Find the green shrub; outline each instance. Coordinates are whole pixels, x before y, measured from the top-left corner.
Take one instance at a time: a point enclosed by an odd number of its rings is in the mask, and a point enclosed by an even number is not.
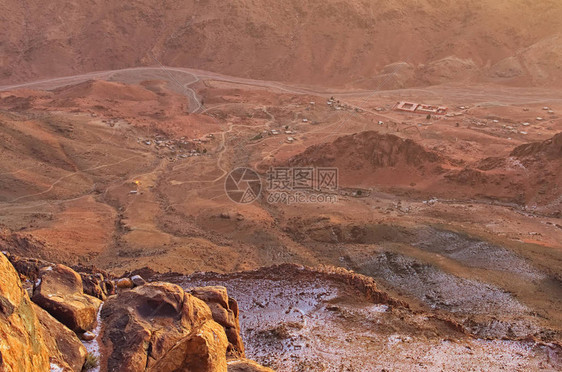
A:
[[[82,369],[83,371],[87,371],[93,369],[97,367],[99,363],[99,358],[95,355],[91,353],[87,353],[85,362]]]

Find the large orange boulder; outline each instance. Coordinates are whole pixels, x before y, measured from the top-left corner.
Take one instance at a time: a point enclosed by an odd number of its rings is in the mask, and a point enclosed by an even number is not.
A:
[[[23,288],[17,272],[5,256],[0,253],[0,372],[50,371],[49,353],[44,341],[40,324],[28,295]]]
[[[226,353],[228,341],[222,327],[217,323],[213,321],[209,321],[205,323],[189,336],[180,341],[155,364],[150,370],[155,372],[164,371],[185,371],[196,372],[227,371]]]
[[[102,332],[101,339],[105,348],[108,352],[107,359],[103,361],[102,369],[106,368],[109,371],[205,371],[211,372],[226,371],[226,349],[228,344],[223,328],[213,320],[211,311],[207,305],[178,286],[170,283],[157,282],[144,285],[108,298],[101,313],[102,321]],[[200,369],[189,369],[198,364]]]
[[[229,343],[227,355],[230,357],[243,358],[245,354],[243,342],[240,335],[239,314],[238,304],[234,299],[229,297],[226,288],[221,286],[210,286],[189,289],[189,293],[205,302],[211,310],[213,319],[223,327],[227,336]]]
[[[73,270],[66,266],[58,265],[44,267],[40,269],[38,283],[34,290],[32,300],[48,312],[59,321],[75,332],[84,332],[93,329],[96,323],[97,314],[102,301],[94,297],[84,294],[81,276]]]
[[[46,311],[33,303],[34,310],[38,317],[39,321],[42,326],[43,337],[49,353],[51,361],[53,362],[65,371],[81,372],[85,362],[87,351],[77,335],[53,317]]]

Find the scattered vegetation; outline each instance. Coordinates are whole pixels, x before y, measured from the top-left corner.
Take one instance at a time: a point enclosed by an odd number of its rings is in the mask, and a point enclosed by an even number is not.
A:
[[[87,353],[85,362],[82,369],[84,371],[88,371],[95,368],[99,365],[99,358],[95,355],[94,354],[89,352],[90,353]]]

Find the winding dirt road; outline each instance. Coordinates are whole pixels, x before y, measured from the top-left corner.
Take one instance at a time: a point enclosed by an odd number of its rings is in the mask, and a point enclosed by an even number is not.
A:
[[[465,100],[473,105],[494,105],[501,106],[508,105],[562,102],[562,91],[554,89],[524,88],[519,88],[499,86],[487,86],[487,90],[480,86],[473,86],[469,87],[457,84],[449,84],[427,88],[411,88],[396,90],[352,90],[324,89],[320,87],[310,88],[278,82],[257,80],[223,75],[218,73],[188,68],[169,67],[161,65],[154,67],[138,67],[116,70],[100,71],[70,76],[47,79],[12,85],[0,86],[0,91],[6,91],[23,88],[36,89],[53,89],[94,79],[128,82],[131,79],[120,79],[120,75],[130,75],[136,72],[142,74],[143,80],[156,79],[162,79],[162,71],[167,76],[166,80],[173,86],[181,88],[181,92],[191,100],[190,111],[195,113],[205,109],[195,91],[189,87],[201,80],[208,79],[257,87],[261,87],[294,94],[307,94],[326,97],[333,96],[367,99],[381,94],[386,95],[393,94],[412,95],[421,94],[442,100],[445,95],[449,99],[458,99]],[[189,82],[181,83],[172,73],[186,74],[192,78]]]

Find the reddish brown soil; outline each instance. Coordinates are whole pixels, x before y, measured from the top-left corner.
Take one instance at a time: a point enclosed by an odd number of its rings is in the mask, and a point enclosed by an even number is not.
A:
[[[146,266],[145,272],[207,272],[184,279],[184,285],[226,282],[249,315],[243,322],[251,355],[282,370],[342,370],[491,369],[529,370],[559,368],[562,318],[562,1],[445,0],[369,1],[307,0],[303,2],[188,0],[120,2],[28,1],[6,0],[0,6],[0,249],[72,265],[94,265],[117,275]],[[269,168],[288,165],[338,167],[339,190],[304,193],[317,202],[290,204],[275,202],[275,191],[265,189]],[[253,203],[237,204],[227,197],[224,186],[228,173],[239,166],[256,169],[265,188]],[[398,100],[448,106],[447,116],[428,116],[391,110]],[[357,274],[334,275],[290,265],[258,269],[280,264],[331,265],[365,275],[358,283],[376,283],[370,297],[357,288]]]
[[[240,79],[189,70],[174,70],[184,83],[180,90],[156,68],[108,72],[98,81],[88,75],[59,80],[28,85],[38,89],[0,92],[0,181],[7,187],[0,189],[0,223],[5,229],[1,248],[71,264],[92,264],[118,274],[145,266],[161,272],[236,271],[283,263],[341,266],[374,278],[379,287],[415,308],[443,313],[454,318],[478,337],[519,339],[535,338],[547,343],[559,340],[561,331],[562,227],[560,216],[560,147],[562,93],[554,89],[523,89],[492,85],[461,86],[451,85],[381,92],[350,91],[334,93],[276,83]],[[265,184],[268,167],[285,164],[338,166],[341,186],[335,203],[273,204],[266,189],[254,204],[234,204],[224,193],[224,178],[232,168],[245,166],[257,169]],[[446,105],[455,116],[427,117],[390,110],[398,99]],[[330,95],[341,101],[340,111],[325,104]],[[500,346],[478,345],[481,355]],[[438,336],[434,343],[446,353],[449,348]],[[326,340],[331,346],[342,341]]]
[[[552,213],[560,218],[560,196],[562,192],[562,160],[561,133],[545,141],[517,146],[507,157],[486,158],[473,163],[457,161],[443,157],[434,151],[428,151],[414,141],[389,134],[382,135],[374,131],[369,131],[341,137],[331,143],[313,146],[288,161],[289,166],[337,167],[340,171],[340,177],[344,186],[360,186],[367,187],[377,185],[387,191],[402,189],[403,193],[435,196],[450,199],[478,197],[513,203],[553,206]]]

